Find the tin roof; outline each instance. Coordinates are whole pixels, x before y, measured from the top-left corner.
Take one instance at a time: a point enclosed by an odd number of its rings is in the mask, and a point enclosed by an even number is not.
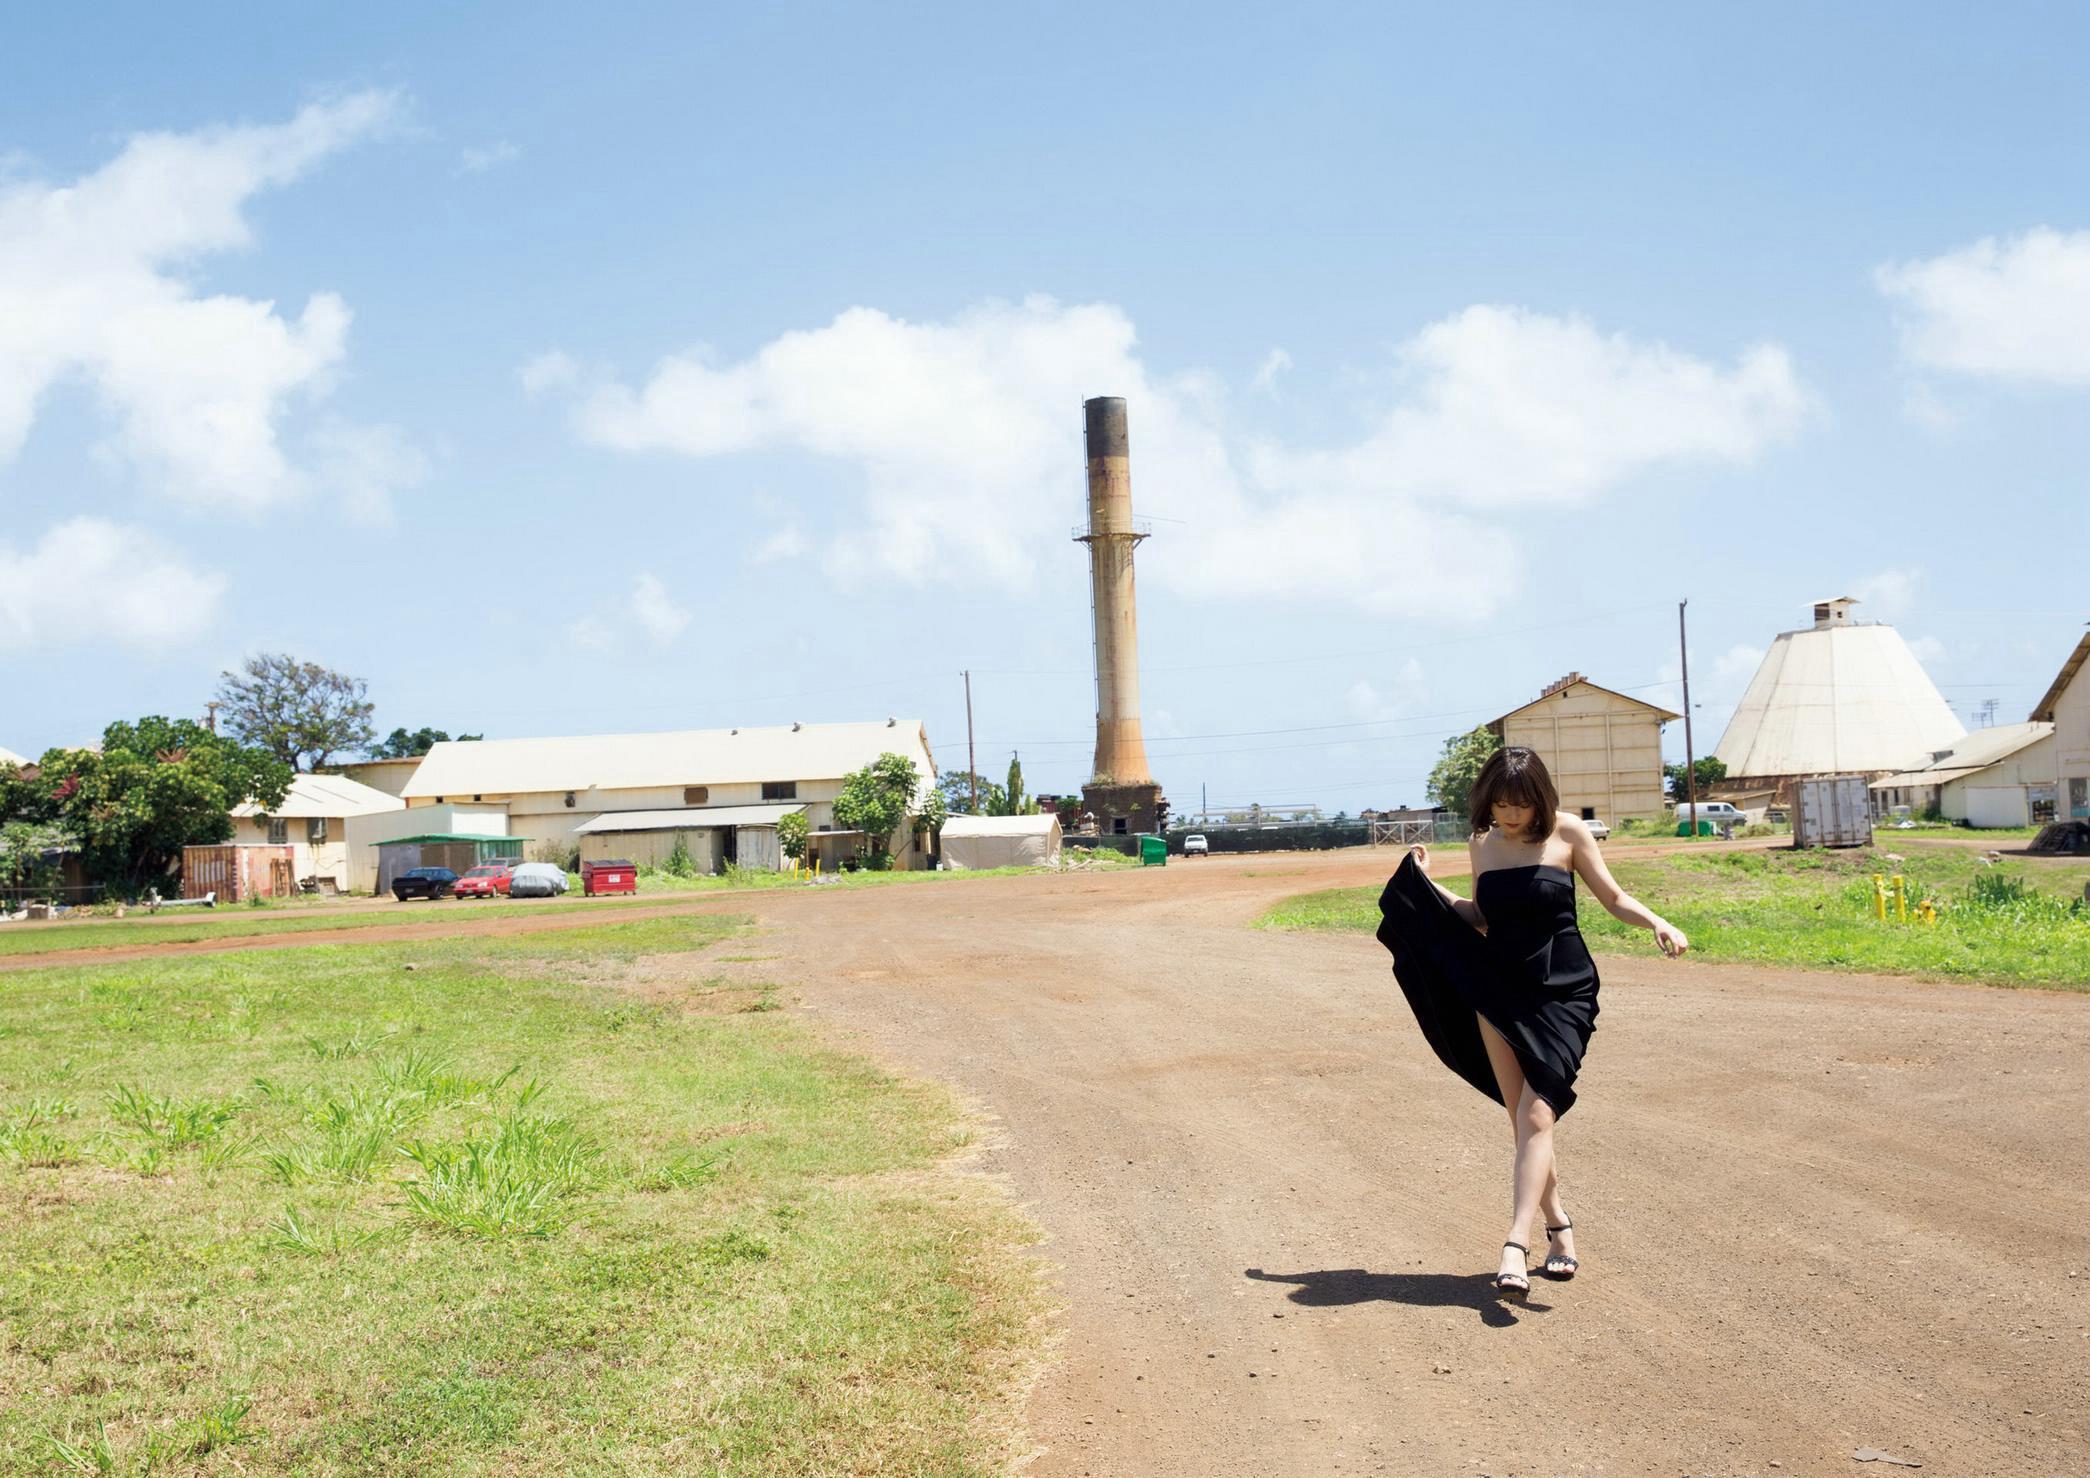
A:
[[[774,826],[782,816],[805,811],[804,804],[777,804],[633,811],[604,813],[574,828],[575,834],[590,834],[687,830],[731,826]]]
[[[0,764],[11,764],[19,766],[26,766],[32,763],[29,759],[0,745]]]
[[[2056,707],[2061,695],[2075,678],[2090,657],[2090,632],[2086,632],[2079,640],[2071,654],[2064,662],[2049,688],[2030,714],[2031,720],[2054,720]]]
[[[925,768],[924,782],[933,781],[935,770],[924,727],[918,719],[589,736],[443,742],[433,747],[401,794],[411,799],[843,778],[889,751],[905,754]]]
[[[954,816],[945,821],[940,830],[943,838],[990,837],[1045,835],[1061,829],[1056,812],[1034,815],[1000,816]]]
[[[524,842],[530,838],[500,835],[446,833],[435,833],[384,839],[375,844],[381,848],[396,845],[430,843],[481,842]]]
[[[276,807],[265,811],[251,800],[243,802],[230,813],[237,817],[268,816],[291,819],[361,816],[403,810],[406,806],[399,798],[339,775],[301,774],[295,777],[283,802]]]
[[[1490,721],[1490,725],[1500,725],[1508,718],[1540,705],[1548,700],[1577,686],[1587,686],[1649,710],[1662,722],[1675,720],[1683,716],[1596,683],[1576,672],[1548,686],[1539,697],[1515,708]]]
[[[1977,774],[1989,766],[1926,769],[1899,773],[1883,777],[1870,783],[1869,789],[1879,790],[1918,787],[1939,786],[1969,775]]]

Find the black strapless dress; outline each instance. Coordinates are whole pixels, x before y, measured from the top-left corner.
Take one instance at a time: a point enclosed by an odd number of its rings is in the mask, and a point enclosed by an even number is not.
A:
[[[1562,1116],[1575,1102],[1574,1082],[1598,1014],[1599,976],[1577,927],[1573,872],[1544,864],[1485,871],[1475,882],[1475,899],[1489,926],[1485,935],[1461,919],[1418,867],[1411,853],[1386,885],[1380,900],[1383,921],[1376,936],[1393,953],[1393,970],[1427,1040],[1444,1064],[1497,1102],[1503,1101],[1475,1016],[1484,1017],[1511,1045],[1534,1092]]]

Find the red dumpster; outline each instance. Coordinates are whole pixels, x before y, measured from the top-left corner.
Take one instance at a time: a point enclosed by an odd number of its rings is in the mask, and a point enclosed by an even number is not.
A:
[[[608,894],[635,894],[637,890],[636,867],[631,861],[622,859],[583,861],[581,869],[585,897]]]

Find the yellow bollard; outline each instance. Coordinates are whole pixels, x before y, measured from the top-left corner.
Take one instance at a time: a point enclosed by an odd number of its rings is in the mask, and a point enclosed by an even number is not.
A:
[[[1880,875],[1873,875],[1875,912],[1877,921],[1884,922],[1885,918],[1885,900],[1884,877]]]
[[[1899,922],[1906,924],[1908,917],[1907,901],[1904,876],[1896,873],[1892,878]]]

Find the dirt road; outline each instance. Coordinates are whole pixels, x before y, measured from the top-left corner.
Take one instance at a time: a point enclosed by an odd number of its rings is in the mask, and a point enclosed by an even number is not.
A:
[[[1654,959],[1604,958],[1604,1014],[1560,1140],[1564,1194],[1577,1223],[1584,1274],[1511,1311],[1485,1289],[1508,1213],[1507,1119],[1431,1057],[1369,937],[1280,935],[1246,927],[1270,901],[1302,890],[1381,880],[1390,856],[1364,851],[1175,862],[1165,869],[726,896],[660,910],[752,913],[762,929],[751,960],[718,968],[789,985],[806,1007],[905,1068],[957,1083],[997,1128],[985,1160],[1046,1229],[1066,1304],[1061,1350],[1031,1403],[1035,1475],[1599,1474],[1879,1473],[1850,1454],[1878,1448],[1941,1474],[2062,1474],[2090,1470],[2090,1205],[2077,1138],[2090,1058],[2090,997]],[[554,928],[609,921],[583,913],[531,920]],[[238,947],[298,947],[312,934]]]
[[[2083,1364],[2090,1356],[2090,1201],[2073,1151],[2090,1053],[2090,997],[1682,962],[1606,959],[1604,1013],[1561,1143],[1564,1191],[1581,1239],[1584,1274],[1510,1312],[1484,1288],[1507,1217],[1507,1119],[1430,1056],[1370,938],[1278,935],[1244,927],[1271,899],[1310,888],[1378,880],[1384,853],[1223,859],[1127,874],[1019,879],[747,902],[770,930],[754,975],[788,969],[807,1006],[908,1067],[958,1083],[1000,1126],[988,1161],[1045,1227],[1067,1304],[1062,1355],[1033,1400],[1034,1474],[1857,1473],[1853,1450],[1878,1448],[1942,1474],[2055,1474],[2090,1469]]]

